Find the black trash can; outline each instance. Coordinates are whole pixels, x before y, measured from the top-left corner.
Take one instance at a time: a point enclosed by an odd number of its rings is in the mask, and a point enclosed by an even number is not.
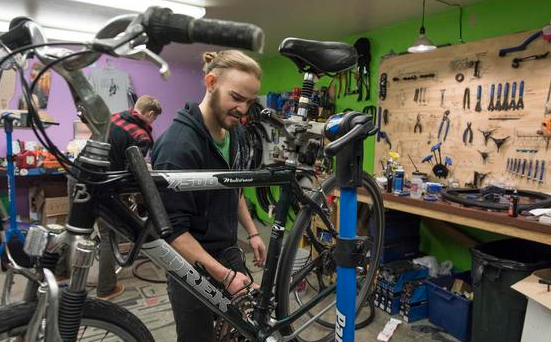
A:
[[[472,342],[520,342],[527,303],[527,299],[521,294],[509,287],[526,277],[536,270],[544,268],[551,267],[551,246],[545,245],[530,241],[519,239],[505,239],[482,244],[472,249],[472,277],[474,296],[472,322]]]

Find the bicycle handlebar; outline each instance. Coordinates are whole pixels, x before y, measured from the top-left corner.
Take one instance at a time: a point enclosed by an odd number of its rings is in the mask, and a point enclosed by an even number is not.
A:
[[[148,48],[155,52],[158,48],[171,42],[182,43],[203,43],[244,49],[261,52],[264,44],[264,35],[262,30],[258,27],[251,24],[211,19],[195,19],[189,16],[180,14],[175,14],[169,8],[151,7],[143,14],[143,19],[141,23],[149,37]]]

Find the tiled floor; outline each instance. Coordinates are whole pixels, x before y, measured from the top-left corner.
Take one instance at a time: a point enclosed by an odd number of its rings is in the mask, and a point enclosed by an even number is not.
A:
[[[152,333],[156,341],[176,341],[176,336],[171,307],[167,297],[165,284],[156,284],[137,279],[132,273],[132,269],[128,268],[122,270],[119,276],[119,281],[125,285],[126,291],[114,301],[130,310],[141,319]],[[389,319],[388,315],[377,309],[375,321],[367,327],[356,331],[356,341],[376,341],[376,337]],[[411,330],[411,325],[403,323],[398,328],[390,341],[397,342],[426,341],[438,341],[429,334],[418,333]],[[148,262],[138,269],[139,275],[158,279],[162,279],[165,275],[152,264]],[[97,262],[90,273],[89,284],[93,285],[97,278]],[[16,299],[21,296],[23,286],[15,286],[11,297]],[[256,281],[259,282],[261,277],[261,271],[251,265],[251,270]],[[311,328],[308,334],[317,335],[321,332],[328,331],[321,327]],[[267,242],[270,232],[268,227],[260,229]],[[414,324],[429,325],[428,321],[424,320]],[[4,274],[0,272],[0,281],[3,286]],[[95,295],[95,290],[91,285],[90,295]],[[247,260],[252,260],[252,256],[248,252]],[[444,334],[452,342],[456,340],[449,336]],[[247,247],[245,243],[240,243],[243,247]],[[242,237],[240,241],[246,241]],[[18,284],[23,280],[19,279]]]

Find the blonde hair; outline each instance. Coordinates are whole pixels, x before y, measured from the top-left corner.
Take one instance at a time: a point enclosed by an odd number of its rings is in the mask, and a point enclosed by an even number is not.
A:
[[[203,59],[205,63],[203,67],[203,70],[206,75],[213,71],[215,72],[222,73],[222,69],[228,69],[233,68],[244,72],[253,73],[259,81],[262,76],[262,70],[255,60],[243,53],[237,50],[224,50],[217,52],[207,52],[203,54]]]
[[[158,100],[151,96],[147,95],[143,95],[139,97],[134,106],[134,109],[143,114],[144,114],[150,111],[154,111],[158,116],[162,113],[162,109],[160,104]]]

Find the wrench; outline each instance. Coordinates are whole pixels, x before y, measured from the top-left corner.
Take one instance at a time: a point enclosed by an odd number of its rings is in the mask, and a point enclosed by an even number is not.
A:
[[[511,101],[509,105],[509,109],[514,111],[515,109],[516,111],[516,103],[515,98],[516,96],[517,82],[513,82],[512,86],[511,97]]]
[[[482,108],[481,109],[481,104],[482,86],[480,85],[478,85],[477,90],[477,103],[474,111],[481,112]]]
[[[490,96],[490,102],[488,107],[488,111],[493,111],[494,109],[494,97],[495,85],[493,84],[491,85]]]
[[[507,83],[505,83],[504,90],[503,99],[502,110],[506,111],[509,110],[509,105],[508,101],[509,95],[509,89],[510,85],[507,81]]]
[[[502,85],[500,82],[498,85],[497,93],[497,97],[495,107],[494,109],[497,111],[500,111],[502,109],[501,106],[501,101]]]
[[[516,106],[516,109],[519,110],[524,109],[523,94],[524,96],[524,81],[522,81],[520,82],[519,91],[519,97],[518,102]]]

